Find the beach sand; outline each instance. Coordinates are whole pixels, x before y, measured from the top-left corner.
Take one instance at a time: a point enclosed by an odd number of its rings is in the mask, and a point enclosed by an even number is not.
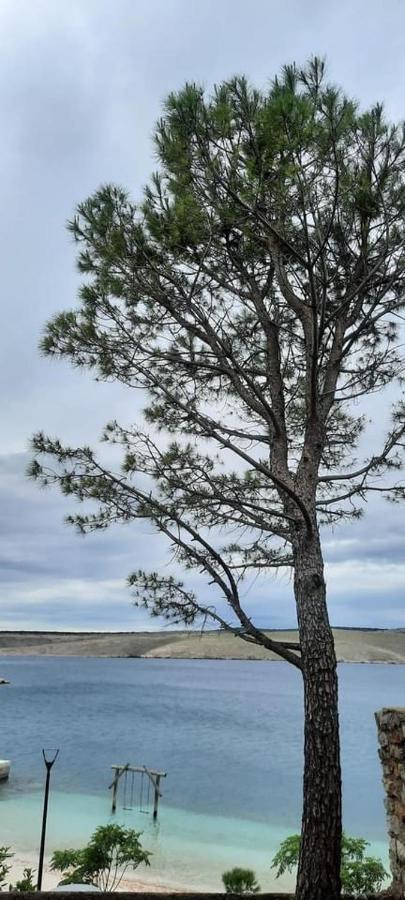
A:
[[[133,871],[127,870],[118,890],[137,893],[142,891],[154,893],[183,893],[191,890],[203,894],[209,891],[222,891],[221,879],[215,873],[215,859],[211,868],[206,860],[201,869],[196,869],[194,876],[190,873],[190,877],[187,881],[183,874],[183,881],[175,879],[175,871],[171,870],[169,878],[161,867],[160,872],[155,869],[152,862],[150,867],[143,866]],[[30,851],[15,852],[15,857],[11,861],[12,868],[7,878],[7,883],[14,883],[23,877],[23,870],[28,867],[34,870],[34,883],[37,875],[38,859],[38,854]],[[262,879],[263,873],[258,872],[259,880],[263,886],[262,890],[292,892],[295,887],[295,875],[286,873],[282,878],[277,880],[269,868],[266,879]],[[50,856],[45,856],[42,887],[44,891],[50,891],[56,888],[63,876],[50,870]]]
[[[147,869],[143,868],[141,879],[135,870],[134,872],[127,871],[125,878],[121,882],[119,889],[123,891],[134,892],[148,891],[154,893],[162,893],[167,892],[180,893],[186,890],[187,886],[160,881]],[[7,879],[8,882],[14,883],[22,878],[24,869],[28,867],[35,871],[34,882],[37,872],[38,858],[36,854],[30,853],[16,853],[11,863],[12,867]],[[56,888],[62,877],[60,873],[56,873],[50,870],[49,863],[49,858],[44,861],[43,878],[43,890],[47,891]]]

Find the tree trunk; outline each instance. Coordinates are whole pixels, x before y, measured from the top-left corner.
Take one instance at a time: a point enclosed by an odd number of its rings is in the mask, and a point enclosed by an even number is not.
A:
[[[294,581],[303,668],[305,723],[303,806],[301,849],[297,880],[296,900],[336,900],[340,897],[341,815],[341,780],[339,735],[337,670],[333,636],[328,617],[322,554],[317,531],[314,536],[298,539],[295,549],[295,572]]]

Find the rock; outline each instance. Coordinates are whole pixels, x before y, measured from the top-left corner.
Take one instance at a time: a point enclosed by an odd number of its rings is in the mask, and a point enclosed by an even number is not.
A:
[[[405,897],[405,708],[386,708],[376,713],[376,718],[380,748],[379,754],[383,770],[383,782],[386,794],[385,803],[390,841],[389,852],[391,871],[394,879],[391,891],[399,888],[401,892],[398,896]],[[388,892],[387,896],[397,896],[397,894]]]
[[[405,862],[405,846],[401,841],[397,839],[396,842],[396,851],[397,857],[401,864],[402,866]]]

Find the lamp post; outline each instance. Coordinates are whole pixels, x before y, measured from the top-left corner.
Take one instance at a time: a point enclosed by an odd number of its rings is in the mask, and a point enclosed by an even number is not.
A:
[[[48,804],[50,777],[51,770],[59,753],[59,749],[51,748],[46,748],[42,750],[44,762],[46,767],[46,775],[44,799],[42,823],[41,840],[40,848],[38,869],[37,890],[40,891],[42,887],[42,879],[45,844]]]

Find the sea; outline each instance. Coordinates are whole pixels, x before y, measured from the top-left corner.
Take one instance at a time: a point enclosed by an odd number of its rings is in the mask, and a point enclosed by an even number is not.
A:
[[[39,846],[45,772],[41,748],[60,748],[52,771],[47,836],[47,855],[54,849],[84,845],[96,826],[113,820],[142,832],[142,845],[152,853],[150,868],[136,871],[139,878],[155,884],[221,891],[221,873],[236,865],[254,869],[263,890],[291,888],[291,875],[277,881],[270,864],[280,841],[300,828],[303,755],[303,700],[300,673],[286,663],[268,661],[14,657],[0,657],[0,677],[9,679],[10,685],[0,687],[0,757],[11,759],[10,781],[0,784],[0,843],[33,860]],[[369,852],[388,860],[387,838],[374,712],[384,706],[405,705],[405,665],[341,664],[339,668],[342,751],[344,828],[348,834],[365,837],[370,843]],[[111,815],[112,764],[142,765],[164,772],[158,820],[154,823],[146,782],[139,776],[121,783],[115,819]]]

